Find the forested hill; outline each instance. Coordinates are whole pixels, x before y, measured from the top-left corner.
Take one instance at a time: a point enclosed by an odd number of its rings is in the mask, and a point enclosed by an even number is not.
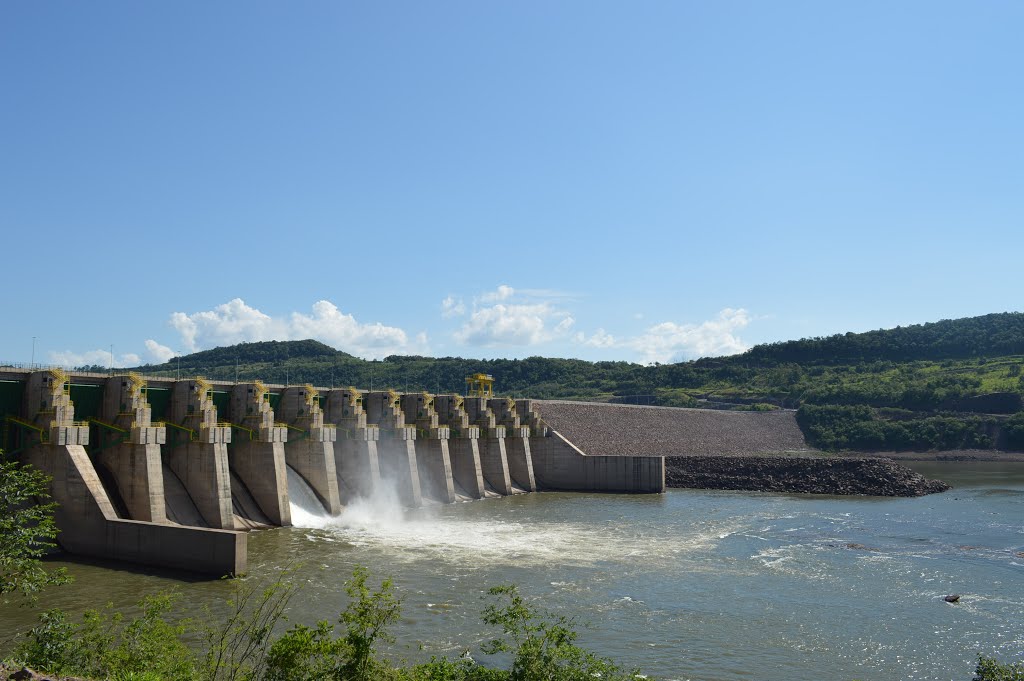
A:
[[[859,333],[840,334],[828,337],[806,339],[759,345],[740,355],[732,357],[730,361],[744,362],[754,366],[769,366],[781,363],[816,364],[848,364],[879,361],[902,362],[928,360],[963,359],[1024,354],[1024,313],[998,313],[988,315]]]
[[[726,399],[766,400],[795,407],[802,403],[860,403],[918,409],[938,407],[943,400],[994,391],[1019,391],[1019,362],[1013,358],[1024,353],[1024,313],[1002,313],[856,334],[852,333],[756,346],[743,354],[666,365],[646,366],[625,362],[589,362],[580,360],[533,357],[520,360],[479,360],[448,357],[392,356],[382,361],[366,361],[313,340],[245,343],[186,355],[165,364],[137,368],[151,374],[205,375],[211,378],[336,385],[449,392],[463,390],[465,376],[478,370],[494,375],[501,393],[546,398],[559,397],[604,400],[643,395],[652,403],[685,405],[710,395]],[[978,359],[990,366],[991,372],[979,366]]]
[[[827,449],[887,450],[1010,446],[1024,449],[1024,313],[1003,313],[891,329],[761,345],[739,355],[652,366],[623,362],[590,362],[572,359],[544,358],[480,360],[449,357],[391,356],[382,361],[367,361],[315,341],[245,343],[182,356],[164,364],[136,368],[147,375],[200,375],[215,379],[329,386],[356,386],[363,389],[393,388],[404,391],[463,392],[467,375],[481,371],[495,376],[498,394],[545,399],[558,398],[678,406],[745,409],[800,408],[799,422],[812,443]],[[1005,429],[995,414],[1016,414]]]

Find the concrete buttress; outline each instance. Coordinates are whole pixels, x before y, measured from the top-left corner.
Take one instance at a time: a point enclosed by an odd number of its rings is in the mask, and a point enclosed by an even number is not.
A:
[[[464,399],[457,395],[437,395],[435,399],[435,408],[441,424],[448,426],[450,433],[449,448],[452,476],[455,483],[468,497],[481,500],[487,493],[483,477],[479,446],[480,428],[470,423],[468,415],[464,408]]]
[[[67,375],[58,369],[34,381],[30,379],[26,397],[38,422],[48,422],[49,432],[45,439],[27,450],[25,460],[51,476],[50,495],[59,504],[54,517],[61,532],[57,540],[63,548],[73,554],[200,572],[219,576],[242,573],[246,570],[246,535],[235,532],[178,526],[162,522],[120,519],[85,448],[88,441],[89,427],[73,421],[74,411],[67,392]]]
[[[416,458],[422,495],[443,503],[454,503],[457,499],[453,477],[449,446],[450,430],[448,426],[439,424],[439,417],[435,409],[434,397],[425,392],[417,394],[403,394],[400,399],[400,405],[407,421],[414,423],[417,435],[415,442]]]
[[[531,425],[522,423],[518,410],[519,402],[511,398],[496,398],[488,401],[488,405],[494,414],[498,424],[505,426],[505,442],[509,471],[512,481],[518,488],[530,492],[537,491],[529,439],[531,432]]]
[[[232,426],[238,433],[229,447],[229,461],[231,469],[247,488],[262,511],[273,524],[280,526],[291,526],[290,500],[288,496],[285,445],[287,438],[287,427],[275,423],[275,416],[268,399],[268,391],[262,382],[233,385],[230,395],[230,410]]]
[[[98,460],[111,474],[132,519],[161,523],[167,521],[162,464],[161,445],[166,444],[166,427],[152,425],[152,413],[145,394],[146,381],[137,374],[112,377],[105,382],[102,415],[106,431],[100,434],[109,441],[98,453]]]
[[[505,426],[499,425],[493,412],[487,405],[487,399],[479,397],[467,397],[464,401],[464,407],[472,423],[480,428],[481,434],[479,448],[482,472],[485,483],[497,493],[503,495],[515,494],[509,470],[505,438]]]
[[[335,467],[341,504],[347,505],[357,498],[370,496],[380,483],[380,470],[377,444],[380,436],[378,427],[368,423],[361,392],[354,388],[334,389],[327,392],[324,409],[326,421],[336,424],[337,438],[335,449]]]
[[[181,481],[202,517],[212,528],[233,529],[235,524],[232,508],[230,476],[228,461],[228,444],[231,440],[231,427],[217,422],[217,409],[212,400],[210,383],[201,378],[174,382],[171,396],[171,420],[176,426],[174,436],[164,449],[166,463]]]
[[[318,391],[310,384],[300,387],[288,387],[282,390],[276,410],[277,418],[290,426],[290,433],[285,446],[286,463],[306,480],[317,495],[329,514],[335,516],[340,514],[342,509],[336,464],[336,452],[337,428],[332,424],[325,424]]]
[[[422,497],[415,445],[416,435],[416,426],[406,424],[404,415],[399,404],[401,398],[397,392],[390,391],[369,392],[364,395],[364,404],[368,422],[377,425],[381,434],[378,450],[381,479],[386,483],[393,484],[401,504],[408,507],[418,507],[422,505]]]

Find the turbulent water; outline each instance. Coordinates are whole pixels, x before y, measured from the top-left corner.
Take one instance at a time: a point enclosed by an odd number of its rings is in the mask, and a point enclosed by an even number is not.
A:
[[[969,679],[978,652],[1010,659],[1024,655],[1024,464],[929,464],[925,473],[956,485],[952,492],[914,499],[852,498],[674,490],[662,495],[532,494],[402,512],[389,493],[348,507],[339,519],[325,517],[313,492],[290,472],[295,528],[250,534],[250,573],[267,574],[295,562],[304,587],[292,604],[291,621],[333,620],[344,606],[342,583],[357,563],[367,566],[375,576],[392,575],[405,600],[398,637],[409,645],[393,652],[409,659],[476,651],[488,632],[478,619],[487,587],[512,581],[540,605],[590,624],[580,637],[584,645],[660,679],[728,680],[751,679]],[[222,582],[181,583],[166,575],[114,572],[103,567],[72,564],[77,584],[51,591],[43,605],[77,609],[106,599],[125,604],[152,590],[177,585],[186,595],[189,612],[208,602],[216,609],[230,587]],[[4,612],[0,637],[28,627],[29,612]],[[944,595],[961,593],[959,604],[945,603]]]

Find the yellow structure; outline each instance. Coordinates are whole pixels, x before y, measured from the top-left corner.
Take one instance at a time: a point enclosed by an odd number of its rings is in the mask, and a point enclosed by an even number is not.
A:
[[[467,388],[467,396],[474,397],[491,398],[494,394],[493,390],[494,382],[494,378],[490,375],[482,373],[476,373],[466,378]]]

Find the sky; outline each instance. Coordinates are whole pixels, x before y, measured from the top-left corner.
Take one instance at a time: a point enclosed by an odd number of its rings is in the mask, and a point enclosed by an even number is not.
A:
[[[755,344],[1021,309],[1024,213],[1024,3],[1015,1],[700,2],[674,1],[361,2],[73,2],[0,2],[0,261],[4,288],[0,361],[128,366],[237,342],[314,338],[363,358],[408,354],[484,358],[542,356],[663,363],[740,352]]]

